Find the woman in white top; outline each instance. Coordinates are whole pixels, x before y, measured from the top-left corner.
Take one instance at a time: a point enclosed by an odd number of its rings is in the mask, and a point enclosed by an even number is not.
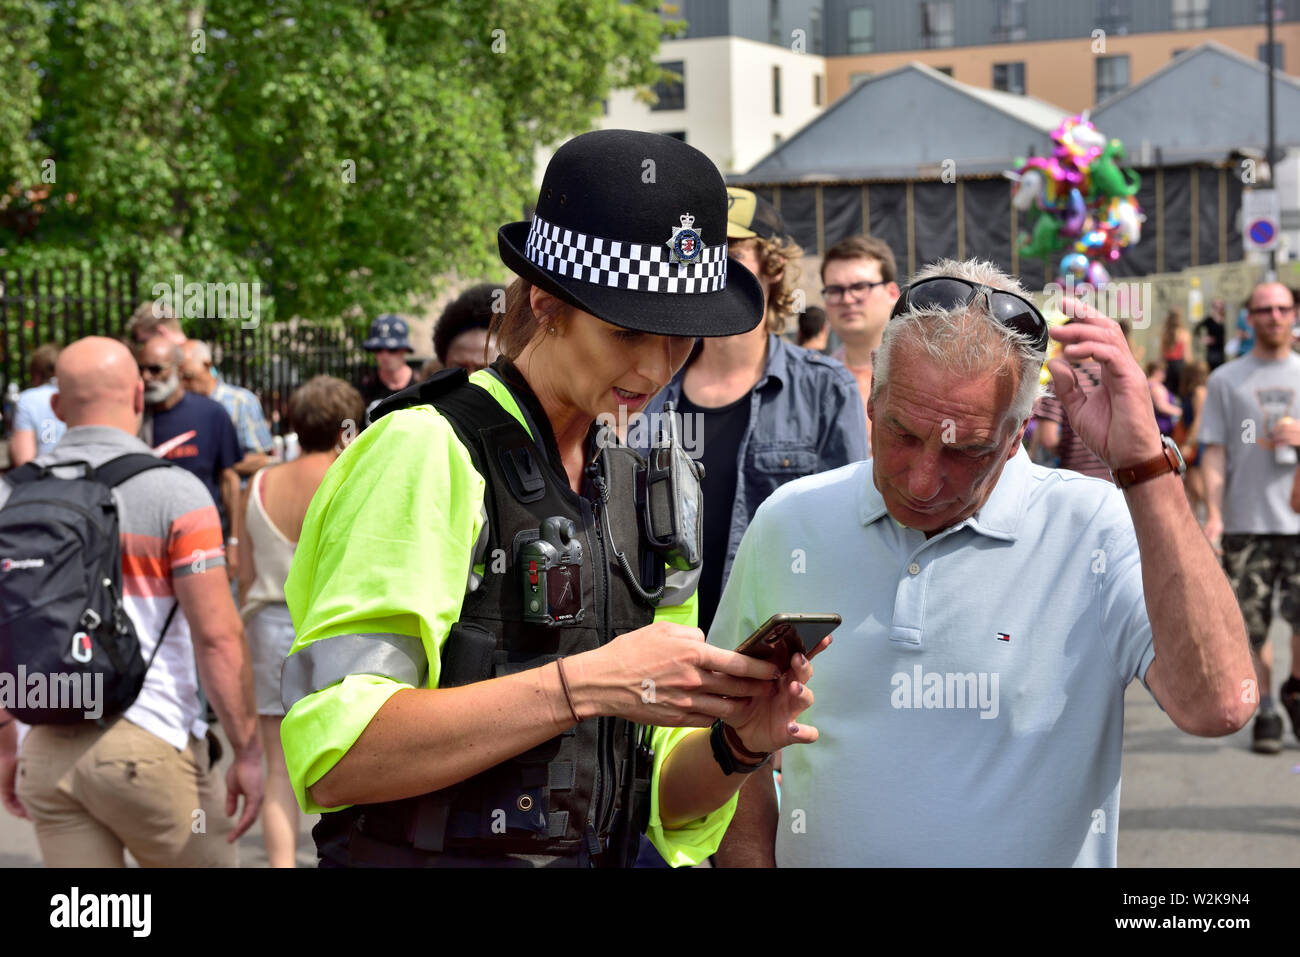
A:
[[[312,378],[291,395],[288,411],[289,427],[297,433],[301,453],[298,459],[260,469],[246,485],[240,506],[244,539],[239,574],[240,607],[251,651],[260,727],[267,762],[266,797],[263,807],[263,837],[271,867],[294,867],[299,810],[286,769],[279,727],[284,714],[280,693],[281,668],[295,636],[284,596],[284,585],[306,511],[329,466],[360,428],[365,406],[357,389],[339,379],[323,375]]]

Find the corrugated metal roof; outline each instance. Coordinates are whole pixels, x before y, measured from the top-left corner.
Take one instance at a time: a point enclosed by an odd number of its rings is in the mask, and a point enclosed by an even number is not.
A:
[[[970,87],[928,66],[915,62],[877,75],[861,83],[743,174],[727,177],[734,183],[852,179],[904,179],[937,178],[944,161],[951,161],[960,177],[999,172],[1032,148],[1039,156],[1051,151],[1050,133],[1068,112],[1031,97]]]
[[[1069,112],[1032,97],[972,87],[920,63],[912,63],[864,80],[745,173],[726,177],[737,185],[890,181],[939,179],[944,159],[953,161],[957,179],[998,175],[1032,147],[1039,156],[1052,152],[1050,133]],[[1266,66],[1213,41],[1184,52],[1141,82],[1105,100],[1090,116],[1103,135],[1124,141],[1131,164],[1223,163],[1240,147],[1262,148],[1266,141]],[[1276,88],[1277,142],[1280,147],[1300,146],[1300,80],[1278,72]]]

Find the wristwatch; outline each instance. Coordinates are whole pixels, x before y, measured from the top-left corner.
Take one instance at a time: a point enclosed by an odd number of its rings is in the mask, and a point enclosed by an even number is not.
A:
[[[771,759],[771,753],[761,754],[747,751],[734,735],[734,731],[719,718],[711,728],[710,739],[711,748],[715,759],[725,774],[729,775],[734,773],[745,774],[751,773],[768,764]],[[743,757],[754,759],[757,763],[741,763],[733,754],[732,747]]]
[[[1112,475],[1117,486],[1122,490],[1172,471],[1181,476],[1186,472],[1186,464],[1176,443],[1168,436],[1162,436],[1162,450],[1159,455],[1133,466],[1113,470]]]

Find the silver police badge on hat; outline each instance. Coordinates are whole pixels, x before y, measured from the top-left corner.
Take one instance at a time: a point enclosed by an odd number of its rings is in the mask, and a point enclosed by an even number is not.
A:
[[[690,264],[698,260],[702,254],[704,247],[700,234],[692,228],[695,220],[693,215],[688,213],[679,216],[681,226],[673,228],[672,236],[666,244],[670,247],[670,261],[675,263]]]

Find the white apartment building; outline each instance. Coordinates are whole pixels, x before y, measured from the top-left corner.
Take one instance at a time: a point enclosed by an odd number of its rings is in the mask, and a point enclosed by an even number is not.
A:
[[[745,171],[822,111],[826,106],[825,57],[799,50],[806,47],[800,35],[793,32],[789,47],[732,36],[704,37],[663,41],[656,61],[682,78],[680,83],[658,85],[649,98],[644,90],[622,89],[611,91],[604,114],[596,118],[594,128],[631,129],[674,135],[708,155],[724,175]],[[538,186],[553,149],[539,150],[534,177]]]

